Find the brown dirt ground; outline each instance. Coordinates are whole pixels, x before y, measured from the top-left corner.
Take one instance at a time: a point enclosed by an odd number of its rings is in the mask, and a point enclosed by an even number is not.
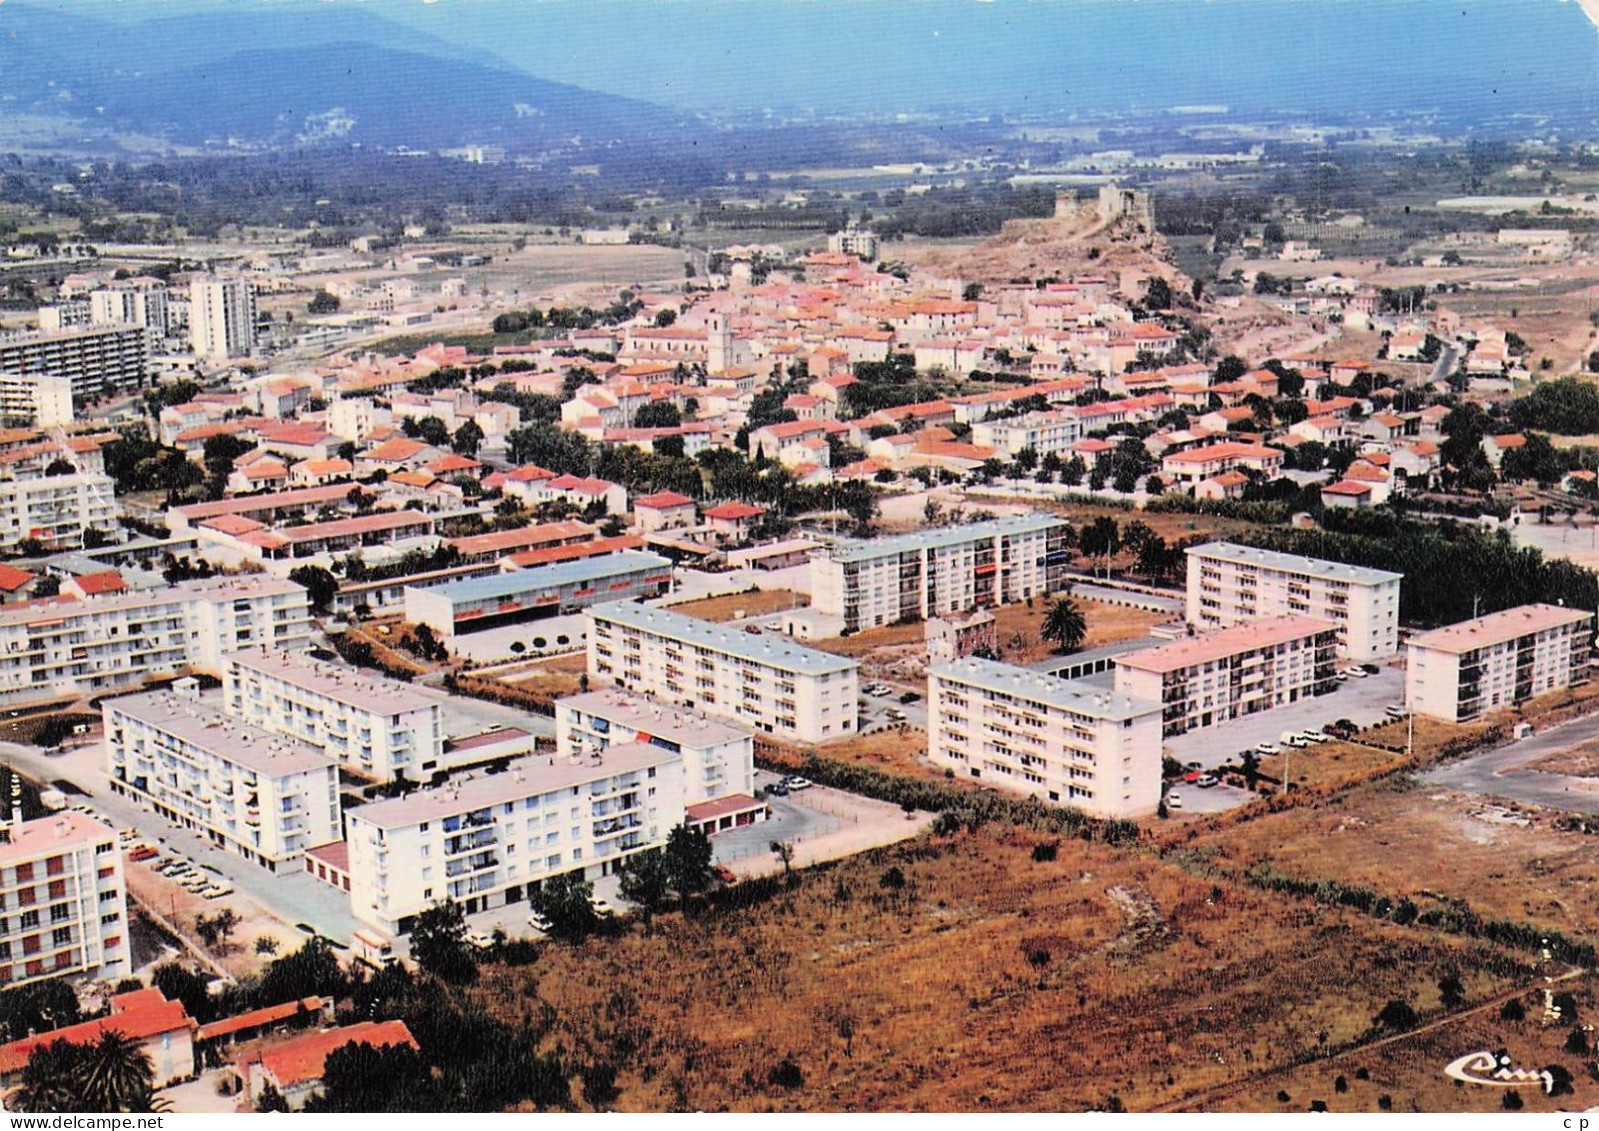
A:
[[[1044,659],[1050,647],[1040,641],[1039,631],[1047,614],[1048,598],[1034,600],[1031,609],[1024,602],[995,609],[996,630],[1001,651],[1009,662],[1024,663]],[[1147,635],[1149,628],[1169,618],[1151,611],[1125,608],[1091,600],[1077,598],[1089,627],[1083,648],[1091,648]],[[863,657],[876,650],[903,645],[920,645],[925,638],[925,624],[918,622],[868,630],[848,637],[836,637],[813,642],[814,647],[846,656]],[[1019,632],[1028,644],[1021,650],[1013,652],[1010,641]]]
[[[808,598],[789,589],[757,591],[703,599],[670,606],[671,611],[713,622],[725,622],[745,617],[757,617],[808,605]]]
[[[1469,1000],[1514,988],[1520,982],[1473,971],[1465,944],[1304,901],[1272,900],[1224,881],[1213,884],[1144,854],[1067,840],[1052,863],[1031,861],[1036,835],[985,830],[948,841],[925,839],[806,872],[792,890],[751,908],[685,919],[673,913],[616,937],[545,950],[534,973],[492,966],[474,994],[484,1007],[514,1022],[552,1005],[560,1022],[548,1043],[565,1042],[574,1059],[602,1058],[621,1067],[619,1107],[631,1110],[1076,1110],[1112,1103],[1143,1111],[1314,1054],[1321,1032],[1333,1046],[1359,1036],[1388,999],[1404,998],[1426,1013],[1438,1010],[1436,985],[1447,971],[1462,970]],[[770,1074],[787,1057],[801,1070],[803,1085],[784,1088]],[[1487,1107],[1481,1094],[1446,1095],[1450,1108]],[[884,881],[897,868],[904,886]]]

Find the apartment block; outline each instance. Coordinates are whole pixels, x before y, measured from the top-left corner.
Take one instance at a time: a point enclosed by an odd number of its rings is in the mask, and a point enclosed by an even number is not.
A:
[[[107,772],[113,792],[132,798],[159,816],[271,871],[298,871],[305,849],[342,838],[337,763],[318,748],[301,740],[278,735],[223,713],[221,694],[200,694],[192,681],[182,681],[172,690],[107,699],[102,704]]]
[[[131,591],[81,599],[37,602],[0,609],[0,703],[9,706],[135,687],[148,680],[200,672],[221,675],[223,653],[251,646],[303,651],[311,646],[312,624],[307,592],[295,583],[260,575],[189,580],[155,590]]]
[[[45,978],[76,975],[113,980],[130,974],[131,962],[123,868],[114,830],[80,813],[68,811],[31,821],[0,824],[0,988]]]
[[[0,417],[9,423],[25,424],[40,428],[52,428],[66,425],[74,419],[71,379],[66,376],[43,373],[24,374],[0,372]]]
[[[1227,542],[1215,542],[1187,549],[1186,617],[1189,624],[1201,629],[1223,628],[1266,617],[1306,616],[1333,623],[1339,655],[1361,663],[1391,657],[1398,651],[1398,612],[1402,574],[1250,547]]]
[[[1081,681],[1065,681],[1036,671],[970,657],[932,666],[929,671],[930,760],[962,777],[1055,804],[1074,806],[1095,817],[1130,817],[1154,811],[1160,799],[1162,762],[1162,708],[1159,700],[1136,698]]]
[[[444,636],[575,612],[591,604],[662,595],[670,591],[672,576],[671,561],[659,555],[635,550],[624,551],[460,580],[429,587],[407,587],[405,597],[406,619],[413,623],[426,623]]]
[[[565,758],[583,757],[621,743],[638,742],[655,744],[682,757],[685,801],[687,807],[733,795],[754,795],[753,732],[749,727],[665,704],[648,696],[606,689],[558,699],[555,705],[557,754]]]
[[[1516,607],[1416,636],[1407,645],[1406,703],[1413,712],[1453,722],[1465,722],[1543,694],[1588,680],[1594,626],[1592,613],[1546,604],[1534,604]]]
[[[402,798],[366,804],[347,812],[351,910],[357,919],[391,936],[409,933],[418,914],[440,901],[455,900],[468,913],[524,902],[531,887],[548,877],[579,871],[590,878],[609,874],[628,855],[664,844],[672,828],[684,821],[682,757],[656,744],[635,742],[618,744],[576,758],[538,757],[516,760],[504,774],[458,777],[446,787],[418,791]]]
[[[379,781],[405,780],[424,783],[445,766],[442,707],[439,700],[425,696],[397,681],[358,673],[301,655],[253,648],[226,656],[222,675],[227,713],[276,734],[297,738],[319,749],[351,771]]]
[[[106,475],[89,471],[61,475],[48,475],[0,481],[0,548],[13,550],[26,541],[37,541],[50,550],[76,548],[81,545],[85,531],[94,529],[114,539],[120,535],[120,507],[115,498],[113,479]]]
[[[799,646],[770,634],[753,635],[687,616],[625,602],[588,608],[588,672],[628,691],[643,692],[669,702],[748,725],[789,740],[813,743],[854,735],[857,724],[858,662],[847,658]]]
[[[972,443],[993,448],[1013,459],[1023,449],[1031,448],[1040,457],[1053,453],[1069,459],[1069,449],[1086,435],[1082,419],[1075,411],[1068,409],[1032,412],[1019,416],[983,420],[972,425]]]
[[[1336,630],[1330,622],[1295,615],[1258,620],[1116,656],[1114,684],[1116,692],[1162,703],[1163,735],[1170,736],[1227,722],[1336,689]]]
[[[190,285],[189,325],[191,345],[196,356],[216,361],[251,356],[255,347],[256,303],[253,286],[248,279],[232,276],[195,276]]]
[[[28,375],[42,374],[69,378],[73,395],[80,403],[96,400],[116,389],[136,387],[146,378],[147,354],[145,332],[140,326],[95,326],[20,334],[0,339],[0,372]]]
[[[1011,603],[1053,592],[1062,586],[1069,560],[1066,544],[1067,523],[1049,514],[1025,514],[965,525],[860,541],[841,542],[811,558],[812,608],[841,618],[849,631]]]
[[[165,285],[154,278],[138,278],[114,282],[104,289],[89,294],[90,322],[95,325],[118,324],[134,325],[144,328],[150,352],[156,352],[163,343],[169,328],[168,299]]]

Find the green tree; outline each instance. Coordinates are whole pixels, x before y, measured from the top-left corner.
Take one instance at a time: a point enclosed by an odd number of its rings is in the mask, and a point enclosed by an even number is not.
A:
[[[1071,597],[1063,596],[1052,602],[1048,610],[1041,633],[1044,639],[1055,643],[1057,652],[1072,652],[1080,647],[1087,634],[1087,624],[1081,609]]]
[[[264,1085],[254,1101],[255,1110],[259,1113],[286,1113],[290,1110],[287,1102],[280,1092],[269,1080]]]
[[[315,610],[322,613],[330,612],[339,587],[338,579],[329,571],[321,566],[311,565],[298,566],[289,572],[288,579],[306,589],[310,603]]]
[[[713,850],[708,836],[702,829],[693,829],[681,824],[671,830],[665,849],[665,863],[672,887],[684,903],[691,897],[707,889],[713,880],[711,865]]]
[[[620,881],[620,893],[623,898],[644,908],[647,916],[665,906],[671,892],[671,878],[665,854],[658,849],[630,855],[618,863],[616,870]]]
[[[579,941],[593,932],[599,920],[592,904],[592,884],[578,871],[547,878],[530,894],[530,903],[533,909],[545,915],[551,923],[550,935],[571,942]]]
[[[324,289],[318,289],[306,308],[310,314],[317,315],[333,314],[339,311],[341,307],[341,300],[335,295]]]
[[[98,1041],[87,1048],[80,1072],[81,1099],[90,1110],[105,1112],[148,1112],[152,1109],[153,1089],[153,1065],[137,1041],[114,1029],[102,1033]]]
[[[476,457],[485,438],[482,428],[473,420],[469,419],[461,424],[450,439],[450,446],[457,454],[471,458]]]
[[[471,983],[477,976],[477,966],[471,946],[465,941],[468,930],[462,907],[453,900],[447,900],[419,913],[411,935],[410,946],[411,956],[421,969],[446,981],[458,984]]]

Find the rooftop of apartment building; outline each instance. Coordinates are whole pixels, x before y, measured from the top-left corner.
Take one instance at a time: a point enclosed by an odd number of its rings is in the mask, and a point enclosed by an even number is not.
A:
[[[1137,650],[1117,659],[1118,666],[1159,673],[1176,671],[1246,652],[1267,648],[1324,632],[1333,632],[1337,626],[1324,620],[1300,616],[1283,616],[1252,621],[1211,632],[1199,634],[1152,647]]]
[[[1404,575],[1400,573],[1297,555],[1220,541],[1187,548],[1184,553],[1197,557],[1309,575],[1329,580],[1337,580],[1366,585],[1375,585],[1402,580]]]
[[[857,670],[857,660],[792,644],[769,633],[755,635],[681,614],[628,602],[614,602],[591,607],[588,612],[596,618],[671,638],[691,646],[703,647],[755,663],[807,675],[820,675]]]
[[[1126,696],[1082,680],[1064,680],[1036,671],[974,657],[967,657],[954,661],[932,665],[929,673],[938,678],[975,687],[1031,703],[1041,704],[1064,711],[1113,722],[1125,721],[1161,711],[1161,703]]]
[[[242,671],[282,681],[292,686],[333,700],[360,711],[391,716],[436,709],[438,704],[397,682],[324,663],[306,656],[263,648],[229,653],[224,660]]]
[[[465,814],[516,799],[542,795],[600,779],[671,763],[681,756],[652,743],[632,742],[613,745],[602,752],[591,752],[578,757],[540,755],[514,760],[504,772],[459,775],[443,786],[415,791],[399,798],[366,804],[347,813],[348,819],[387,829],[403,828],[426,821]]]
[[[337,766],[336,761],[311,744],[271,732],[224,713],[221,692],[192,695],[166,690],[105,700],[105,708],[169,733],[192,746],[209,751],[219,758],[265,776],[274,778]]]
[[[963,544],[977,539],[1038,533],[1065,526],[1064,520],[1050,514],[1030,513],[1010,516],[964,525],[924,530],[866,540],[842,541],[827,553],[828,558],[841,562],[857,562],[917,550],[934,549]]]
[[[1458,653],[1502,643],[1550,629],[1593,620],[1593,612],[1546,604],[1530,604],[1504,610],[1471,620],[1443,627],[1415,637],[1409,642],[1411,647],[1451,653]]]
[[[740,740],[753,734],[752,729],[700,713],[670,706],[648,696],[609,689],[604,689],[562,698],[557,701],[557,709],[570,709],[605,718],[616,728],[612,734],[630,733],[642,741],[659,738],[693,748],[702,748]]]

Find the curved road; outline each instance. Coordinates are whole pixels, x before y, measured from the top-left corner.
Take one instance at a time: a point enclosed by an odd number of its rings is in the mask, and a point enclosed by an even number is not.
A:
[[[1521,740],[1435,768],[1418,775],[1421,783],[1467,792],[1492,795],[1554,808],[1599,814],[1599,780],[1546,772],[1529,768],[1528,764],[1550,754],[1599,739],[1599,713],[1575,719]]]

